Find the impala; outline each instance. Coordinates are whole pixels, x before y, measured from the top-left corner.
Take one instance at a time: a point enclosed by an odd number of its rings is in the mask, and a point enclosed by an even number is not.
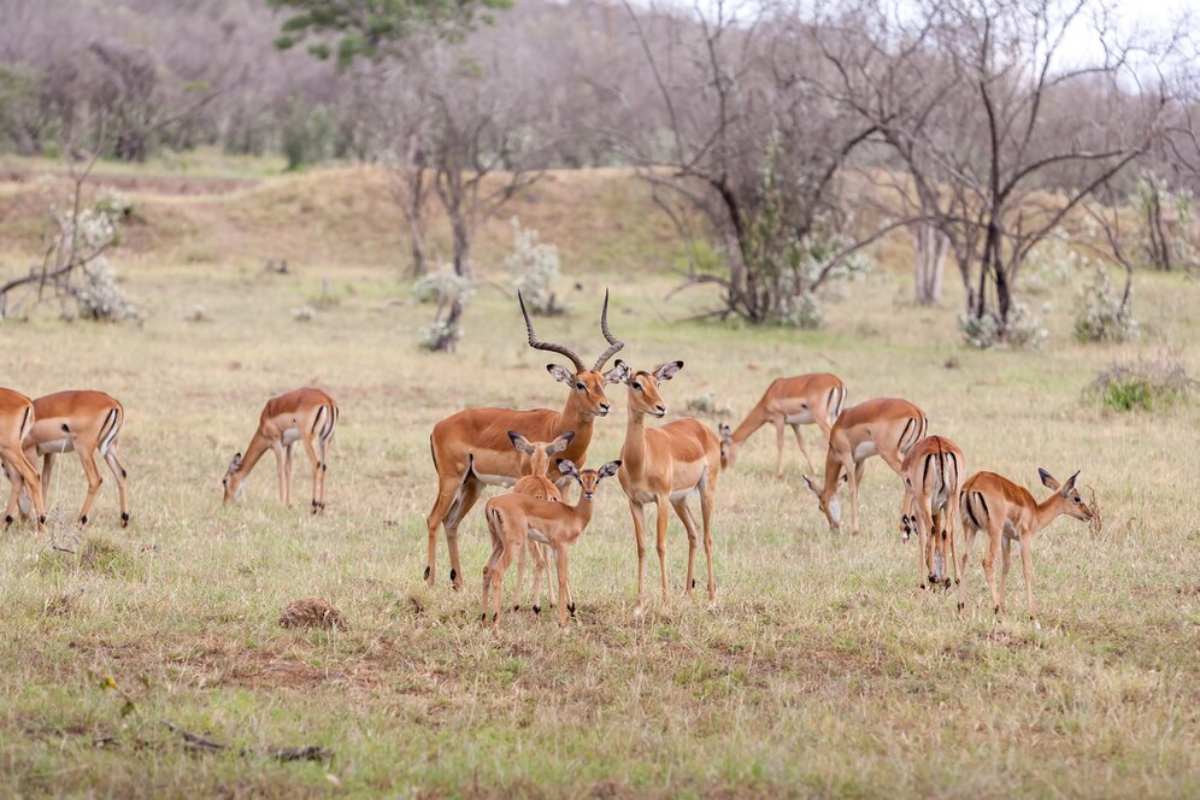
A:
[[[902,475],[905,486],[901,525],[906,542],[915,531],[918,535],[919,588],[926,588],[926,578],[930,589],[942,581],[948,589],[951,580],[944,572],[948,555],[953,567],[955,583],[961,585],[956,540],[957,520],[960,504],[961,478],[964,467],[963,453],[956,444],[944,437],[935,435],[923,438],[913,446],[902,462]]]
[[[71,452],[77,453],[89,485],[78,519],[81,525],[86,525],[94,502],[103,482],[96,460],[97,453],[109,467],[117,483],[122,527],[126,527],[130,519],[127,491],[127,472],[118,458],[119,440],[125,420],[125,412],[121,403],[109,395],[100,391],[72,390],[47,395],[34,400],[34,423],[24,440],[24,449],[32,462],[34,454],[43,456],[42,483],[43,499],[47,504],[55,455]]]
[[[638,560],[637,591],[637,611],[643,609],[645,548],[644,504],[654,503],[656,507],[656,547],[658,555],[663,603],[667,603],[666,537],[668,522],[667,505],[671,505],[683,524],[689,540],[688,565],[684,593],[690,595],[694,587],[694,561],[697,545],[697,532],[686,501],[690,495],[699,493],[707,569],[707,591],[710,602],[715,601],[716,586],[713,568],[711,524],[720,465],[720,441],[707,426],[692,418],[681,419],[656,428],[646,428],[646,416],[665,417],[667,409],[659,390],[659,383],[673,378],[683,366],[682,360],[661,364],[651,372],[632,372],[622,363],[622,376],[628,387],[628,418],[626,435],[621,454],[620,483],[627,496],[633,520]]]
[[[235,453],[223,480],[225,502],[229,503],[239,497],[244,481],[262,456],[270,449],[277,461],[280,501],[289,506],[292,469],[292,448],[297,441],[301,441],[313,467],[312,513],[317,514],[325,510],[325,482],[327,471],[327,454],[340,411],[334,399],[323,390],[307,387],[294,390],[272,398],[266,403],[261,414],[258,427],[244,453]]]
[[[988,535],[988,551],[981,562],[992,597],[994,612],[1000,615],[1003,605],[1006,579],[1010,564],[1011,545],[1014,540],[1019,541],[1027,603],[1031,619],[1038,625],[1036,605],[1032,589],[1032,563],[1031,548],[1033,537],[1062,514],[1083,521],[1092,520],[1093,512],[1085,503],[1075,487],[1078,471],[1062,486],[1046,469],[1039,468],[1039,476],[1043,484],[1055,493],[1039,503],[1028,490],[994,472],[977,472],[968,479],[962,489],[961,510],[964,527],[964,550],[962,565],[965,570],[976,531],[985,530]],[[998,592],[994,574],[994,564],[1002,549],[1004,559]]]
[[[878,454],[898,475],[902,475],[902,460],[915,443],[926,436],[927,420],[920,408],[904,399],[879,398],[866,401],[843,411],[832,428],[827,452],[823,487],[819,489],[808,476],[804,476],[805,483],[817,497],[820,509],[834,532],[840,528],[841,508],[836,492],[843,473],[850,486],[851,514],[851,533],[858,534],[858,492],[867,459]]]
[[[41,479],[24,450],[24,440],[35,423],[34,402],[24,395],[10,389],[0,388],[0,464],[12,483],[12,491],[5,515],[6,528],[12,524],[23,486],[27,486],[37,517],[37,532],[42,533],[45,529],[46,513]]]
[[[735,465],[738,448],[762,426],[769,423],[775,426],[777,448],[776,477],[782,477],[785,426],[791,426],[800,450],[811,472],[815,471],[803,441],[800,425],[816,424],[828,442],[832,427],[844,404],[846,393],[842,379],[828,373],[814,373],[774,380],[755,406],[734,430],[726,423],[720,423],[722,468],[731,468]]]
[[[423,577],[431,586],[435,579],[437,531],[444,525],[451,564],[450,577],[454,590],[461,588],[462,575],[457,538],[460,523],[477,501],[484,484],[511,486],[521,475],[522,454],[513,449],[507,433],[514,430],[530,441],[552,441],[569,430],[575,434],[562,456],[582,467],[592,436],[594,418],[608,415],[610,407],[604,388],[617,368],[606,373],[599,372],[607,361],[625,345],[611,335],[607,324],[608,296],[606,292],[600,326],[609,345],[590,369],[567,347],[537,339],[522,297],[518,296],[531,348],[561,354],[573,364],[573,370],[552,362],[546,366],[550,375],[570,388],[563,411],[557,412],[549,409],[515,410],[496,408],[468,408],[436,423],[430,437],[431,454],[438,481],[438,495],[427,518],[428,538],[427,563]],[[550,480],[561,487],[569,479],[555,467],[549,473]]]
[[[508,435],[515,449],[527,457],[522,469],[523,476],[513,486],[512,492],[555,502],[563,502],[559,487],[548,477],[551,458],[565,451],[574,437],[574,431],[566,432],[551,442],[532,443],[516,431],[510,431]],[[546,560],[542,545],[531,540],[526,548],[533,557],[535,564],[533,596],[533,611],[540,614],[540,600],[542,577],[546,567]],[[513,610],[519,610],[524,587],[525,551],[518,554],[517,602]],[[568,599],[568,610],[574,615],[574,603]]]
[[[568,623],[566,604],[560,600],[569,596],[568,546],[576,541],[590,522],[594,495],[600,481],[616,473],[621,466],[621,461],[611,461],[599,469],[580,472],[570,460],[560,458],[556,464],[560,473],[578,481],[581,489],[580,497],[575,506],[516,493],[508,493],[491,498],[484,508],[493,546],[493,551],[483,571],[482,618],[485,622],[491,601],[493,627],[499,627],[503,577],[515,554],[520,554],[530,540],[546,545],[555,552],[558,584],[558,615],[561,626]]]

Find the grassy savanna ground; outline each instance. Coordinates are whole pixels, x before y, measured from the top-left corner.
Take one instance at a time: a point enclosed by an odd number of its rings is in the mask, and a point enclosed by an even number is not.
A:
[[[899,481],[876,459],[866,471],[862,536],[831,535],[804,488],[793,444],[784,481],[775,481],[773,432],[763,430],[720,481],[716,534],[717,608],[679,596],[633,616],[635,558],[627,506],[615,480],[600,488],[594,522],[571,553],[580,618],[564,631],[547,615],[509,614],[497,635],[478,625],[479,574],[488,546],[478,511],[462,527],[467,590],[452,594],[443,542],[433,591],[420,581],[434,480],[426,439],[435,420],[466,405],[561,406],[565,390],[545,373],[546,354],[528,351],[513,301],[489,286],[480,289],[457,357],[422,355],[412,343],[430,308],[411,305],[390,253],[366,253],[360,234],[391,241],[385,222],[351,221],[344,237],[331,222],[318,236],[264,199],[293,186],[346,188],[326,175],[274,178],[248,190],[197,199],[142,195],[143,242],[117,257],[129,291],[149,312],[145,325],[91,326],[46,319],[0,325],[4,383],[34,395],[70,386],[105,388],[126,403],[123,457],[131,475],[134,524],[119,529],[113,481],[106,482],[90,529],[81,537],[72,522],[84,489],[79,465],[64,457],[52,483],[51,537],[66,553],[16,526],[0,538],[0,795],[195,796],[392,796],[963,795],[1185,796],[1200,793],[1200,507],[1196,492],[1198,412],[1192,405],[1151,415],[1107,413],[1080,398],[1098,368],[1138,348],[1079,347],[1068,339],[1070,286],[1059,287],[1051,340],[1042,353],[973,353],[956,343],[957,297],[937,311],[909,307],[906,275],[882,269],[830,311],[826,330],[808,334],[672,323],[705,303],[699,294],[661,302],[672,279],[645,269],[671,260],[669,243],[636,257],[642,241],[611,230],[605,273],[568,258],[574,315],[539,323],[543,337],[569,340],[591,357],[602,345],[595,319],[603,286],[614,289],[612,322],[634,367],[682,357],[686,369],[663,389],[674,415],[706,392],[740,416],[775,376],[830,369],[847,380],[852,402],[881,394],[910,397],[965,450],[970,468],[996,469],[1035,489],[1037,465],[1095,488],[1107,524],[1099,536],[1064,518],[1037,537],[1034,559],[1043,630],[1026,621],[1019,568],[1010,577],[1008,615],[994,621],[975,552],[967,614],[955,614],[953,596],[916,592],[916,549],[898,540]],[[255,471],[240,506],[222,508],[219,480],[232,453],[245,447],[266,396],[307,382],[329,388],[344,411],[330,459],[328,514],[307,516],[308,466],[298,461],[293,509],[278,506],[270,456]],[[1200,288],[1180,278],[1142,278],[1137,293],[1149,350],[1171,344],[1197,374]],[[339,606],[351,629],[335,633],[283,631],[275,621],[286,602],[315,594]],[[590,464],[616,457],[624,430],[625,390],[611,390],[616,413],[598,423]],[[318,744],[335,752],[330,763],[279,763],[259,754],[267,747]],[[190,754],[163,720],[249,752]],[[672,519],[668,552],[673,595],[681,595],[687,537]],[[579,214],[540,224],[544,238],[582,249]],[[317,294],[323,277],[341,301],[302,324],[289,311]],[[289,247],[295,275],[265,276],[259,260]],[[611,210],[650,227],[644,200]],[[246,208],[280,221],[276,228],[243,225]],[[602,233],[609,208],[599,208],[585,224]],[[183,321],[197,303],[206,307],[212,322]],[[169,226],[179,219],[199,221],[183,235]],[[206,229],[227,224],[232,245]]]

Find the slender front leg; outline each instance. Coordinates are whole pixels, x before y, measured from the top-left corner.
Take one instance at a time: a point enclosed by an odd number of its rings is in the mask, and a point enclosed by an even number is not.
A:
[[[694,558],[698,544],[697,532],[685,498],[671,504],[684,526],[687,534],[689,547],[687,566],[687,573],[684,592],[685,596],[690,596],[695,583],[693,570],[694,564]]]
[[[859,534],[858,503],[858,487],[863,474],[863,468],[864,462],[857,462],[846,466],[845,468],[849,481],[849,485],[851,520],[851,533],[855,535]]]
[[[286,458],[282,443],[278,441],[272,444],[271,448],[276,460],[277,466],[277,471],[278,491],[281,503],[287,506],[289,503],[289,496],[286,475]]]
[[[661,494],[656,497],[656,546],[660,567],[660,577],[662,601],[665,606],[669,604],[669,599],[667,591],[668,581],[666,562],[666,551],[667,529],[669,521],[668,512],[668,502],[667,495]]]
[[[704,543],[707,569],[707,592],[710,603],[714,603],[716,599],[716,586],[713,562],[713,542],[712,529],[713,515],[715,510],[716,480],[717,470],[713,468],[710,472],[709,478],[701,492],[701,506]]]
[[[645,531],[644,506],[630,498],[629,504],[631,515],[633,519],[637,560],[637,602],[634,610],[640,612],[644,603],[644,574],[645,552]]]
[[[1036,627],[1041,628],[1038,619],[1038,611],[1032,588],[1033,570],[1031,548],[1032,540],[1030,536],[1024,535],[1020,540],[1022,566],[1028,609],[1030,616]]]
[[[21,450],[17,450],[6,451],[0,451],[0,460],[7,465],[19,477],[33,504],[37,522],[37,534],[45,533],[46,513],[42,481],[33,465]],[[15,489],[19,498],[20,488]]]
[[[812,461],[808,454],[804,443],[800,424],[792,424],[792,428],[794,432],[797,444],[806,463],[810,474],[815,474],[816,470]]]
[[[15,520],[14,514],[18,511],[23,482],[18,472],[9,465],[7,461],[0,460],[0,466],[2,466],[4,474],[10,482],[10,497],[5,512],[5,528],[7,529]]]
[[[983,567],[993,601],[994,614],[1000,615],[1001,609],[1001,596],[997,591],[994,571],[995,563],[999,557],[1003,535],[1002,520],[998,523],[989,517],[988,524],[988,551],[983,560]]]
[[[540,613],[541,607],[542,586],[547,567],[547,561],[544,550],[542,545],[535,543],[531,545],[531,554],[534,560],[533,591],[532,607],[535,614]]]
[[[522,603],[524,588],[524,583],[526,563],[526,557],[529,550],[536,547],[536,543],[527,539],[525,546],[521,547],[517,557],[517,573],[516,598],[513,608],[514,612],[519,611]]]
[[[776,471],[776,477],[780,479],[783,475],[783,457],[785,433],[784,434],[785,423],[784,419],[781,415],[774,422],[776,430],[777,456]]]
[[[46,453],[43,458],[43,467],[41,475],[41,483],[43,490],[43,500],[48,506],[49,494],[49,490],[52,484],[51,478],[55,461],[55,453]],[[31,463],[36,463],[36,456],[31,457],[27,454]]]
[[[923,562],[919,576],[921,588],[926,588],[926,579],[931,588],[937,579],[934,555],[937,544],[936,539],[937,533],[927,498],[913,504],[918,526],[919,536],[918,558]]]
[[[283,477],[284,487],[285,505],[290,505],[290,488],[293,475],[293,444],[289,444],[284,447],[284,473]]]
[[[1002,539],[1002,549],[1003,559],[1002,570],[999,583],[999,595],[1001,608],[1003,611],[1006,594],[1006,583],[1011,564],[1011,548],[1012,540],[1006,536]]]
[[[318,455],[311,435],[303,435],[302,439],[305,450],[311,462],[313,471],[312,482],[312,514],[318,514],[325,510],[319,495],[322,475],[322,462]]]
[[[558,599],[557,608],[560,625],[565,627],[568,623],[568,614],[567,603],[563,600],[569,596],[569,580],[567,547],[563,542],[554,547],[556,558],[556,569],[558,584]]]
[[[463,579],[458,542],[458,527],[464,517],[477,501],[481,493],[482,483],[473,479],[469,479],[463,484],[459,503],[456,508],[452,508],[450,514],[445,523],[447,542],[451,564],[451,578],[452,588],[456,591],[462,589]],[[509,561],[514,557],[510,553]]]

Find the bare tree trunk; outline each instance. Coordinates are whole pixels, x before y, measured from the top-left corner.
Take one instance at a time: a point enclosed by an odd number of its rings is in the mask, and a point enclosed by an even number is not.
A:
[[[934,305],[941,301],[945,259],[949,245],[949,240],[934,224],[921,223],[916,226],[915,239],[914,284],[915,301],[920,305]]]
[[[465,217],[464,211],[459,205],[450,210],[453,246],[453,264],[455,273],[461,277],[469,277],[471,273],[470,260],[471,239],[469,226]]]

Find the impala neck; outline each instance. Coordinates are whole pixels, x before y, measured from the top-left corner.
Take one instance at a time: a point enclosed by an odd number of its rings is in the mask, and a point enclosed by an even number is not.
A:
[[[841,462],[835,457],[832,448],[828,448],[827,453],[824,474],[824,484],[821,495],[823,501],[826,502],[836,494],[842,466]]]
[[[1037,503],[1034,514],[1036,529],[1040,530],[1048,525],[1064,512],[1062,497],[1056,490],[1044,501]]]
[[[732,439],[735,446],[739,446],[760,428],[765,424],[767,420],[760,403],[752,409],[734,431],[732,434]]]
[[[557,436],[569,431],[573,431],[575,435],[562,455],[580,463],[582,454],[586,454],[593,433],[594,415],[585,408],[576,391],[569,389],[569,396],[560,417],[558,428],[553,434]]]
[[[256,432],[246,449],[240,466],[235,473],[239,480],[244,480],[252,470],[258,461],[265,453],[269,449],[269,445],[266,439],[260,433]]]
[[[643,474],[646,454],[645,437],[645,414],[631,409],[628,414],[626,438],[621,452],[622,466],[630,477],[637,479]]]
[[[573,543],[589,525],[593,509],[593,499],[586,497],[581,491],[580,498],[572,509],[572,516],[575,522],[570,536],[566,537],[566,540]]]

